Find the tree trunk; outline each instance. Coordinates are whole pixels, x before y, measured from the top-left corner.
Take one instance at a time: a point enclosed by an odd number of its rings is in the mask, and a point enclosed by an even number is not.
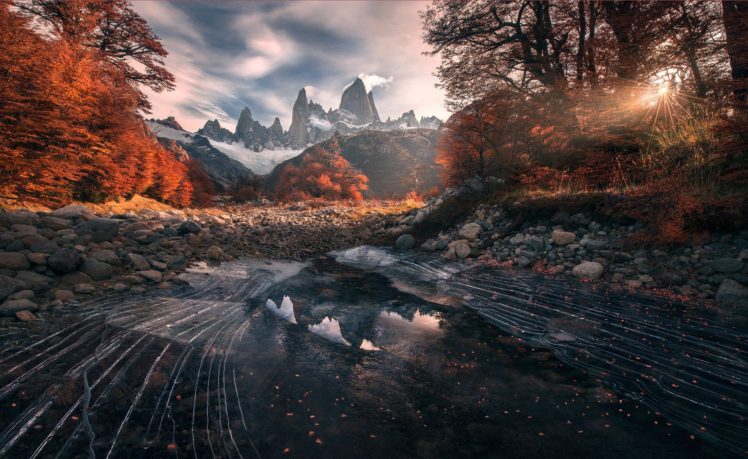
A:
[[[731,67],[731,71],[734,87],[734,93],[741,105],[745,103],[748,98],[748,3],[743,1],[731,0],[723,0],[722,2],[724,23],[726,35],[726,45]]]
[[[598,0],[591,0],[589,4],[590,14],[588,30],[589,28],[589,40],[586,46],[587,50],[586,62],[587,70],[587,79],[590,80],[593,88],[597,86],[596,52],[596,44],[595,40],[596,32],[596,25],[599,8]]]
[[[585,6],[585,0],[578,0],[579,24],[579,31],[578,48],[576,58],[576,78],[580,83],[584,78],[585,41],[587,30]]]

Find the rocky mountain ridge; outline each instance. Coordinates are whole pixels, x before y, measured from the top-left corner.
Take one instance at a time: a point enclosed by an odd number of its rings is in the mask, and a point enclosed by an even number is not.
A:
[[[209,121],[196,133],[218,142],[229,143],[242,143],[246,148],[256,151],[283,149],[303,149],[310,145],[329,139],[336,131],[342,134],[346,134],[367,129],[381,131],[423,128],[432,129],[440,129],[442,121],[433,116],[417,118],[413,110],[403,113],[398,119],[382,121],[379,116],[372,91],[367,92],[364,82],[357,77],[344,91],[338,108],[325,110],[320,104],[309,98],[304,87],[299,92],[292,109],[292,121],[288,131],[284,130],[277,116],[270,127],[266,127],[253,118],[249,107],[245,107],[240,114],[237,125],[233,133],[221,125],[217,119]]]

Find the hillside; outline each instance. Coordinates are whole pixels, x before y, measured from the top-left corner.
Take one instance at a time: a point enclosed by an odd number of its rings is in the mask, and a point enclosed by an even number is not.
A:
[[[368,190],[364,193],[366,198],[388,198],[401,197],[411,191],[423,193],[440,186],[439,178],[440,168],[435,162],[438,132],[430,129],[415,129],[399,131],[363,131],[344,136],[338,138],[341,155],[355,168],[368,177]],[[278,183],[281,172],[287,165],[299,166],[307,156],[314,154],[314,147],[305,150],[298,156],[279,164],[267,178],[266,189],[273,190]],[[334,140],[330,139],[318,144],[323,148],[329,148]]]

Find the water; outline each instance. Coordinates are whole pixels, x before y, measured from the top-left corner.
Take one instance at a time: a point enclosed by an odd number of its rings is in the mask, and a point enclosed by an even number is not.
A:
[[[9,457],[322,457],[447,457],[739,457],[748,448],[745,334],[730,327],[718,314],[641,296],[625,296],[500,268],[472,267],[417,255],[401,255],[363,246],[304,264],[247,260],[194,269],[189,275],[191,286],[134,297],[120,296],[62,311],[32,326],[15,324],[0,330],[0,454]]]

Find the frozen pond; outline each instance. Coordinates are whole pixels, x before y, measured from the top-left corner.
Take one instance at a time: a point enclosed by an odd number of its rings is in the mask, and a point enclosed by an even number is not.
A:
[[[646,297],[611,293],[500,268],[466,266],[413,254],[405,256],[374,247],[360,247],[301,264],[251,259],[195,269],[188,275],[191,286],[134,297],[120,296],[58,312],[37,323],[0,329],[0,457],[320,457],[423,458],[484,457],[519,458],[635,457],[640,458],[741,456],[748,450],[746,332],[733,329],[708,310],[692,309]]]

